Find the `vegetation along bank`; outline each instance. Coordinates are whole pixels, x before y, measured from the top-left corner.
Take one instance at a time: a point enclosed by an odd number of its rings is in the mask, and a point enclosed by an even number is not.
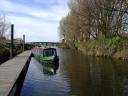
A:
[[[69,8],[70,10],[67,16],[63,18],[60,22],[60,28],[59,26],[60,32],[60,36],[64,44],[71,48],[80,50],[86,54],[89,55],[107,57],[112,57],[122,59],[128,59],[128,12],[128,2],[125,0],[78,0],[69,0]]]

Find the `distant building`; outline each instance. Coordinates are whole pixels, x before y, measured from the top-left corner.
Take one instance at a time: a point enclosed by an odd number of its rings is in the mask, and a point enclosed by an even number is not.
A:
[[[16,38],[15,37],[14,42],[17,42],[20,43],[24,41],[20,38]]]

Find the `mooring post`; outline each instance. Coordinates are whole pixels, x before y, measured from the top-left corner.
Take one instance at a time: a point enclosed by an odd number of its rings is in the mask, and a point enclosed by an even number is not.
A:
[[[10,58],[14,57],[13,56],[13,49],[14,41],[13,43],[14,39],[14,24],[11,24],[11,38],[10,51]]]
[[[25,33],[23,36],[23,51],[25,51]]]

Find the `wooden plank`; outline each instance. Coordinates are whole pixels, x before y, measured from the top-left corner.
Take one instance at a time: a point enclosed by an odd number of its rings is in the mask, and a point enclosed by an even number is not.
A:
[[[26,51],[24,52],[12,59],[0,65],[0,96],[8,96],[8,95],[15,83],[24,67],[31,54],[31,53],[30,51]]]

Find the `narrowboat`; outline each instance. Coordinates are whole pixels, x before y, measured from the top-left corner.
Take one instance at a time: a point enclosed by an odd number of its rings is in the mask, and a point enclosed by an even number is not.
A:
[[[33,57],[43,64],[58,64],[59,60],[59,56],[58,58],[56,48],[43,48],[45,49],[41,48],[36,48],[32,50],[32,53]]]

